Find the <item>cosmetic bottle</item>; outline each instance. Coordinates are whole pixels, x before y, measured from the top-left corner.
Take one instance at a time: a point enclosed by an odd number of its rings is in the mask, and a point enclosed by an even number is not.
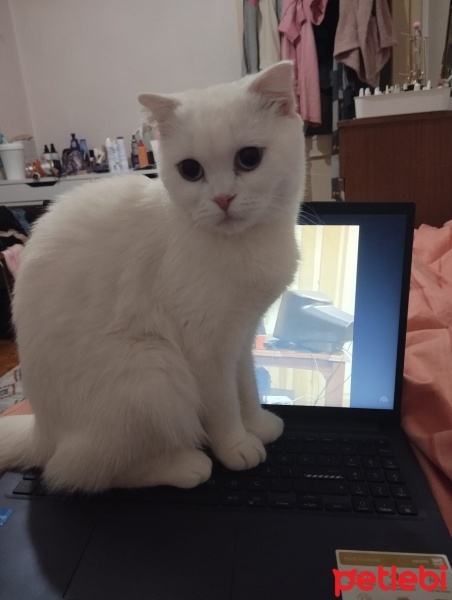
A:
[[[53,143],[51,143],[50,148],[50,153],[51,159],[55,168],[59,173],[60,177],[62,174],[62,165],[58,152],[57,152]]]
[[[46,161],[50,161],[52,159],[51,155],[51,151],[50,153],[47,143],[44,147],[43,155],[42,155],[44,160]]]
[[[117,163],[113,143],[110,138],[107,138],[105,144],[106,151],[109,170],[112,173],[119,173],[119,164]]]
[[[147,151],[142,140],[139,140],[137,144],[137,148],[139,161],[139,166],[143,168],[144,167],[148,166],[148,162]]]
[[[131,161],[132,169],[139,167],[138,147],[137,142],[135,135],[132,136],[131,145]]]
[[[81,154],[82,154],[84,167],[89,173],[90,169],[91,165],[90,166],[89,150],[87,144],[86,139],[80,139],[79,145]]]
[[[70,146],[71,150],[76,150],[80,151],[79,141],[78,140],[75,133],[71,133],[71,137]]]
[[[123,136],[118,136],[117,139],[117,143],[119,158],[119,162],[121,170],[121,171],[125,172],[129,170],[129,166],[125,147],[124,140]]]

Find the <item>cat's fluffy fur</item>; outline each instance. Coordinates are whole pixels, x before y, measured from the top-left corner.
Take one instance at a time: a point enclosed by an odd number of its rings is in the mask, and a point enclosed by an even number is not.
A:
[[[165,484],[191,488],[210,477],[211,461],[200,448],[207,443],[220,461],[233,470],[254,467],[265,458],[264,444],[277,438],[283,430],[282,420],[259,406],[251,350],[254,333],[262,314],[292,280],[297,261],[294,227],[304,182],[304,144],[301,120],[295,111],[291,63],[281,63],[260,74],[232,83],[172,96],[142,95],[139,100],[150,110],[161,134],[159,166],[161,180],[151,180],[135,174],[104,179],[78,188],[59,199],[38,222],[25,249],[16,284],[13,311],[25,387],[36,416],[13,416],[0,419],[0,468],[42,466],[47,484],[54,489],[100,491],[116,485],[126,487]],[[261,165],[247,172],[238,168],[234,156],[243,147],[264,148]],[[204,168],[204,176],[196,182],[184,180],[176,165],[186,158],[196,159]],[[217,201],[223,197],[234,197],[227,211]]]

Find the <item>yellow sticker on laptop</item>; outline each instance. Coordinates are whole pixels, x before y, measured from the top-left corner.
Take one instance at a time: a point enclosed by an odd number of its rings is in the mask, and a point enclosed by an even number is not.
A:
[[[333,569],[333,579],[334,597],[344,600],[452,600],[452,575],[449,561],[445,555],[344,550],[336,550],[337,569]]]

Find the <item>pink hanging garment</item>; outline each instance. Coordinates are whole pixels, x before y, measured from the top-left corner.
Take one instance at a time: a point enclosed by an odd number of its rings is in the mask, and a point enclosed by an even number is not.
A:
[[[319,25],[323,20],[328,0],[284,0],[281,21],[279,25],[279,30],[282,34],[281,49],[281,57],[293,61],[295,66],[296,80],[296,94],[298,102],[298,108],[301,116],[305,122],[315,125],[321,124],[321,116],[320,93],[318,64],[313,25]]]

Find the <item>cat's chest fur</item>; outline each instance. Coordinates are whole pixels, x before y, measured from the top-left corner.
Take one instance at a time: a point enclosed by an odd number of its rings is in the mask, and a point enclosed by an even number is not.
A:
[[[187,335],[192,339],[194,332],[207,341],[221,330],[223,336],[234,329],[240,338],[240,331],[246,332],[257,325],[258,319],[292,281],[297,262],[297,249],[294,237],[294,225],[281,226],[265,229],[257,227],[238,236],[225,236],[187,230],[178,234],[178,245],[169,244],[161,265],[160,275],[154,283],[151,296],[157,297],[157,304],[168,319],[173,318],[181,336]]]

